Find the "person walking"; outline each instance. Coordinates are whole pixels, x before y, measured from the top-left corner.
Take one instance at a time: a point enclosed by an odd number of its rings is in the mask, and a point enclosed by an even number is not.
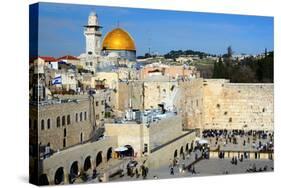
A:
[[[174,168],[172,166],[170,169],[170,174],[173,175],[174,175]]]

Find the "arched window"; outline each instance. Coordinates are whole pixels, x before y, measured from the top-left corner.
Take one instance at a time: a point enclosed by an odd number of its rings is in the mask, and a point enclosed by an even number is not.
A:
[[[44,130],[45,126],[44,128],[44,119],[42,119],[41,122],[41,130]]]
[[[57,127],[60,127],[60,117],[58,115],[57,120]]]
[[[78,113],[75,114],[76,117],[75,118],[76,122],[78,122]]]
[[[67,115],[67,124],[68,126],[71,122],[70,117],[70,115]]]
[[[83,115],[81,111],[80,113],[80,121],[84,120],[83,119],[82,115],[83,117]]]
[[[63,116],[62,119],[62,126],[65,126],[66,121],[65,120],[65,116]]]
[[[47,122],[47,129],[50,129],[51,125],[50,119],[48,119]]]

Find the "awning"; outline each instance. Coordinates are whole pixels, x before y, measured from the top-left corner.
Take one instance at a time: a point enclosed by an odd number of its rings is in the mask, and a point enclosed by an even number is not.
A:
[[[120,147],[116,148],[115,147],[114,151],[120,152],[128,150],[128,148],[123,146]]]
[[[201,145],[210,143],[207,141],[209,140],[202,139],[203,140],[199,140],[198,143]]]

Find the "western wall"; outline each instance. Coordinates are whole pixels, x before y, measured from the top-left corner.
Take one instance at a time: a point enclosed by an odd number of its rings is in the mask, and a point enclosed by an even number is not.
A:
[[[202,129],[229,129],[252,130],[266,130],[273,131],[273,98],[274,100],[273,84],[257,83],[230,83],[229,80],[221,79],[207,79],[203,81],[203,120]]]

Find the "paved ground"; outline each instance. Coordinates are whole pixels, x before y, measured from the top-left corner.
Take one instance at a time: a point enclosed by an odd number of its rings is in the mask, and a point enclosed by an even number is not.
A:
[[[204,176],[217,175],[221,175],[226,173],[227,170],[228,174],[247,173],[247,169],[252,169],[254,164],[259,171],[259,167],[263,169],[266,165],[267,167],[267,172],[273,171],[273,161],[269,160],[245,160],[242,162],[238,162],[238,164],[236,165],[231,164],[231,160],[227,159],[210,159],[208,160],[202,160],[196,164],[195,163],[195,168],[196,174],[193,174],[190,172],[185,171],[181,173],[179,172],[179,168],[175,168],[174,173],[174,175],[170,175],[170,169],[168,166],[153,170],[149,170],[148,176],[147,179],[163,179],[172,178],[187,177]],[[110,180],[111,181],[125,181],[140,180],[144,179],[142,177],[136,178],[136,176],[132,177],[128,177],[126,174],[125,176],[121,178],[117,177]]]

